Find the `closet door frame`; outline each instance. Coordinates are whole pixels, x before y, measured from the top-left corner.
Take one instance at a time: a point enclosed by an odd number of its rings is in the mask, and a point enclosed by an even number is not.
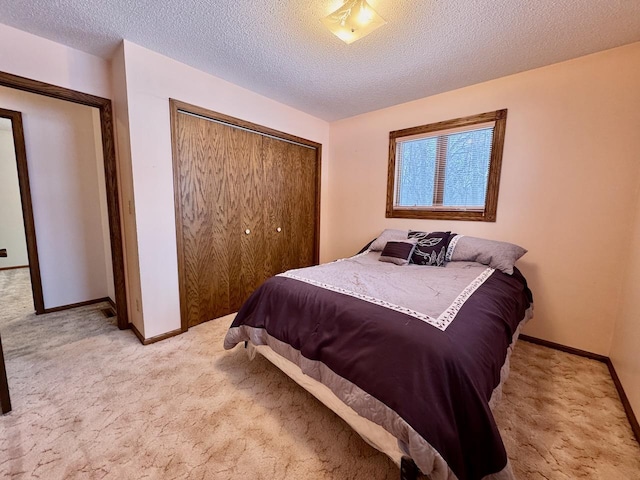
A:
[[[316,177],[314,263],[319,263],[320,219],[321,173],[322,144],[244,120],[170,98],[169,98],[174,188],[174,200],[176,223],[176,233],[181,325],[181,331],[185,333],[188,329],[187,304],[187,292],[185,291],[186,279],[184,249],[182,238],[183,225],[182,218],[182,208],[180,194],[181,190],[179,166],[179,158],[178,127],[180,114],[191,114],[239,128],[277,139],[304,145],[316,150]]]

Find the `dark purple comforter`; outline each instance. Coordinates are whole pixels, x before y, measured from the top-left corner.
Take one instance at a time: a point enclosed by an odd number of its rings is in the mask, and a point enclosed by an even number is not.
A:
[[[442,456],[453,473],[461,480],[477,480],[505,469],[507,456],[488,403],[495,388],[499,385],[501,370],[515,331],[526,315],[532,299],[523,276],[516,270],[512,277],[496,270],[466,301],[449,327],[442,331],[416,318],[355,298],[289,278],[274,277],[265,282],[244,304],[232,324],[225,343],[225,349],[250,338],[242,332],[242,325],[265,331],[268,335],[289,345],[307,359],[321,362],[334,372],[368,393],[397,413]]]

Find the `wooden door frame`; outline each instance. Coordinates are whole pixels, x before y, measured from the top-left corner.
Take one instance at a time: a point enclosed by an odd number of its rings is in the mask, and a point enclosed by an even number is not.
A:
[[[12,410],[10,398],[9,388],[2,345],[1,338],[0,339],[0,413],[4,414],[9,412]]]
[[[96,108],[99,110],[105,175],[105,180],[115,294],[118,328],[123,329],[129,328],[124,263],[124,250],[120,216],[120,204],[119,200],[112,106],[111,100],[0,71],[0,85],[27,92]],[[31,203],[26,155],[23,145],[22,155],[17,155],[20,184],[26,228],[30,267],[33,261],[37,269],[36,277],[32,276],[32,283],[38,283],[34,288],[34,302],[37,313],[45,313],[37,252],[36,240]],[[35,292],[39,289],[37,301]],[[24,205],[28,200],[28,206]]]
[[[37,250],[36,236],[31,197],[29,177],[27,165],[26,150],[24,136],[24,132],[21,112],[14,111],[0,108],[0,118],[5,118],[11,120],[15,155],[17,166],[19,189],[20,193],[27,250],[33,297],[34,307],[37,314],[44,313],[45,308],[44,303],[39,261]]]
[[[308,146],[316,150],[316,190],[314,260],[315,264],[319,263],[320,218],[321,180],[322,144],[267,127],[170,98],[169,100],[173,167],[174,193],[174,205],[175,209],[179,291],[181,323],[181,331],[186,332],[189,328],[187,319],[185,282],[186,282],[185,262],[181,232],[183,231],[181,202],[180,195],[180,181],[178,167],[178,131],[177,126],[179,113],[182,112],[206,118],[232,126],[248,130],[278,139]]]

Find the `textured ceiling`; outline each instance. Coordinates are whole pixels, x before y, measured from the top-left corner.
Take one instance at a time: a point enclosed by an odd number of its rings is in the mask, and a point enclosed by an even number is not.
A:
[[[389,22],[370,35],[347,46],[325,29],[319,20],[341,4],[341,0],[274,0],[261,2],[254,0],[54,0],[0,0],[0,22],[108,59],[121,39],[125,39],[329,121],[343,118],[640,40],[640,0],[370,0],[370,4]]]

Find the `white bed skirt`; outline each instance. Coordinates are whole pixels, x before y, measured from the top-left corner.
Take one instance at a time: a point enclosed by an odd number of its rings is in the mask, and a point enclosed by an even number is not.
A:
[[[388,456],[400,467],[401,456],[406,455],[399,448],[397,439],[382,427],[359,415],[350,407],[343,403],[327,386],[304,374],[298,366],[275,352],[269,346],[263,345],[256,346],[249,342],[247,348],[250,358],[255,357],[255,350],[268,360],[340,417],[348,424],[370,445]]]

